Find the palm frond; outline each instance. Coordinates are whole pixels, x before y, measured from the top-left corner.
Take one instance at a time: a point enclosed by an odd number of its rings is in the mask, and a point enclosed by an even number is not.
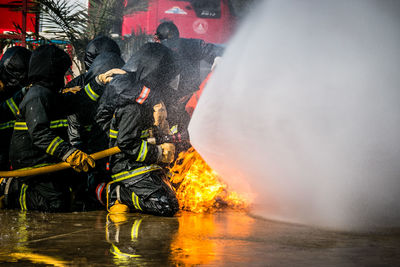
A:
[[[64,0],[35,0],[35,2],[39,4],[40,10],[42,17],[42,27],[46,29],[46,32],[61,36],[64,36],[72,42],[73,42],[85,33],[87,25],[87,10],[85,7],[81,6],[79,2]]]

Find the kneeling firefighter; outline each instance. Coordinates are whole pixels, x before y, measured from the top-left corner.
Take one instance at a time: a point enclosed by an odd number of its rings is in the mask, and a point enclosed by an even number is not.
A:
[[[165,121],[165,116],[154,115],[155,108],[159,112],[166,107],[162,103],[162,87],[170,82],[177,74],[171,50],[157,43],[148,43],[143,46],[123,68],[128,73],[115,77],[106,88],[106,92],[115,92],[103,96],[112,96],[112,99],[103,99],[103,105],[107,106],[107,102],[115,103],[110,105],[115,107],[110,125],[110,147],[118,146],[122,152],[110,157],[110,164],[113,180],[106,185],[102,184],[98,186],[97,191],[99,200],[106,204],[107,208],[111,213],[126,212],[130,210],[164,216],[173,216],[179,208],[175,193],[170,184],[163,169],[159,164],[173,162],[174,144],[164,143],[160,145],[153,144],[147,141],[150,134],[154,128],[156,121],[157,126],[166,125],[158,120],[161,116]]]
[[[36,49],[32,54],[29,65],[28,81],[32,84],[20,105],[20,112],[17,116],[10,147],[10,160],[14,169],[43,166],[63,160],[70,164],[77,171],[87,171],[90,167],[94,167],[95,163],[93,159],[85,153],[72,147],[68,142],[64,107],[59,91],[64,85],[64,75],[71,64],[69,56],[62,50],[52,45],[43,45]],[[68,210],[70,201],[69,180],[74,173],[69,170],[31,177],[21,178],[10,178],[1,182],[1,188],[4,193],[6,208],[19,208],[23,210],[36,210],[49,212],[64,211]]]
[[[9,170],[10,166],[8,158],[9,151],[9,147],[14,125],[19,108],[18,107],[22,100],[26,92],[26,88],[23,86],[27,86],[28,68],[31,53],[32,52],[25,48],[16,46],[8,49],[4,54],[0,62],[0,92],[1,96],[0,99],[3,99],[0,104],[0,170]]]
[[[88,71],[84,74],[85,78],[84,80],[85,84],[84,88],[80,91],[63,93],[63,98],[71,108],[72,113],[67,117],[68,121],[68,132],[71,145],[88,153],[93,153],[108,148],[108,134],[101,130],[97,125],[94,119],[98,105],[98,101],[102,96],[105,85],[117,74],[122,74],[126,72],[120,69],[125,63],[118,54],[110,52],[104,52],[96,57]],[[75,195],[75,207],[84,210],[101,209],[102,207],[95,197],[95,188],[98,183],[105,181],[109,181],[109,173],[106,169],[107,159],[97,161],[95,168],[88,172],[86,177],[81,177],[74,186],[73,190]]]

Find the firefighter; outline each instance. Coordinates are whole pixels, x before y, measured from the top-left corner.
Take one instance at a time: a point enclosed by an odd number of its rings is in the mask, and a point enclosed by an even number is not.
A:
[[[98,36],[87,44],[84,60],[85,68],[87,72],[78,76],[66,85],[66,89],[63,90],[63,98],[66,104],[71,107],[70,113],[67,118],[68,122],[68,134],[70,142],[74,147],[89,153],[93,153],[106,148],[108,144],[108,136],[102,133],[94,122],[93,118],[97,107],[98,99],[101,97],[104,85],[99,79],[95,79],[97,76],[104,77],[103,82],[109,78],[111,74],[106,72],[114,68],[118,68],[123,66],[125,62],[121,58],[121,52],[117,43],[109,37],[103,36]],[[105,180],[107,177],[105,170],[106,166],[105,160],[100,160],[94,169],[76,180],[77,183],[73,186],[75,197],[75,208],[79,210],[90,210],[99,208],[95,195],[90,193],[95,190],[91,186],[96,186],[98,182]]]
[[[109,52],[104,52],[96,57],[87,73],[85,73],[84,78],[85,87],[81,90],[76,92],[68,92],[63,94],[63,98],[67,101],[73,113],[68,116],[68,132],[70,143],[75,147],[90,153],[97,152],[108,148],[108,136],[97,125],[94,120],[95,113],[97,109],[99,98],[102,96],[105,85],[111,80],[114,75],[126,73],[120,69],[125,63],[117,53]],[[97,161],[96,168],[87,173],[87,177],[82,177],[74,187],[76,195],[76,204],[81,203],[80,210],[88,210],[100,208],[94,194],[96,185],[100,182],[108,180],[108,175],[106,171],[106,165],[107,159]]]
[[[62,160],[67,162],[77,171],[86,171],[95,165],[94,160],[87,154],[71,146],[68,142],[64,107],[59,92],[64,85],[64,75],[71,64],[71,59],[64,51],[52,45],[43,45],[36,49],[32,54],[29,64],[28,80],[32,85],[24,97],[19,107],[20,111],[17,115],[10,147],[10,159],[13,168],[17,169],[41,166],[58,162]],[[73,175],[72,171],[67,170],[59,172],[24,178],[11,178],[3,180],[1,185],[5,200],[6,208],[18,208],[22,210],[36,210],[48,212],[64,211],[69,210],[70,196],[69,181]]]
[[[97,189],[99,200],[103,202],[111,213],[135,211],[164,216],[173,216],[179,208],[175,193],[166,177],[165,170],[158,164],[169,163],[173,160],[174,150],[174,144],[165,143],[160,145],[152,144],[147,141],[153,129],[156,118],[166,116],[154,116],[154,112],[159,112],[163,105],[161,97],[162,87],[167,84],[177,74],[172,53],[168,48],[156,43],[149,43],[144,45],[124,67],[127,73],[114,78],[107,87],[107,92],[114,92],[114,94],[105,94],[111,99],[104,99],[103,106],[108,102],[115,108],[110,125],[109,133],[110,139],[110,147],[118,146],[122,152],[110,157],[110,164],[112,176],[112,181],[106,185],[102,184]]]
[[[9,170],[10,167],[8,158],[10,141],[16,117],[19,110],[18,107],[23,97],[26,92],[26,88],[23,86],[27,86],[28,68],[31,53],[28,49],[21,47],[12,47],[5,52],[0,62],[0,89],[3,101],[0,104],[0,170]]]
[[[188,39],[179,37],[179,31],[176,25],[172,21],[167,21],[160,24],[157,28],[155,36],[155,41],[160,42],[175,52],[177,62],[180,67],[180,75],[177,90],[171,90],[170,97],[166,98],[166,104],[168,111],[168,120],[172,126],[177,129],[174,131],[186,132],[190,120],[190,116],[185,110],[186,104],[194,92],[198,90],[201,83],[200,74],[200,61],[204,60],[213,65],[222,56],[223,48],[219,46],[210,43],[206,43],[200,39]]]

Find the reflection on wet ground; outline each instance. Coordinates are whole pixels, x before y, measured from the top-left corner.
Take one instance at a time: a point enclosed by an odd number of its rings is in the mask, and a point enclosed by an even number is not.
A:
[[[60,214],[47,214],[34,212],[2,211],[0,213],[0,266],[143,266],[190,266],[194,265],[227,266],[358,266],[384,265],[400,266],[400,229],[394,229],[372,233],[345,233],[326,231],[302,226],[279,223],[251,217],[243,213],[233,212],[224,212],[212,214],[204,214],[182,213],[173,218],[166,218],[137,214],[111,216],[101,211],[95,212]]]

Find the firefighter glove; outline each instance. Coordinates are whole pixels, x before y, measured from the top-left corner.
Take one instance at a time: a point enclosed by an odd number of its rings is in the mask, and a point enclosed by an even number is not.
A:
[[[168,123],[166,119],[167,119],[167,111],[165,106],[163,102],[161,102],[153,106],[153,110],[154,110],[153,114],[154,120],[154,125],[158,127],[164,134],[170,134],[169,124]]]
[[[81,90],[82,88],[79,86],[74,86],[76,87],[66,88],[62,90],[62,94],[68,93],[72,93],[75,94]]]
[[[101,85],[105,85],[110,82],[113,78],[113,75],[120,74],[124,74],[127,72],[121,69],[115,68],[108,71],[97,76],[96,77],[96,82]]]
[[[71,165],[74,170],[78,172],[82,171],[87,172],[91,166],[91,168],[95,167],[95,160],[89,155],[79,150],[75,150],[70,156],[69,155],[65,161]]]
[[[174,159],[175,151],[175,145],[171,143],[164,143],[159,146],[160,147],[162,151],[161,162],[164,163],[172,163]]]

